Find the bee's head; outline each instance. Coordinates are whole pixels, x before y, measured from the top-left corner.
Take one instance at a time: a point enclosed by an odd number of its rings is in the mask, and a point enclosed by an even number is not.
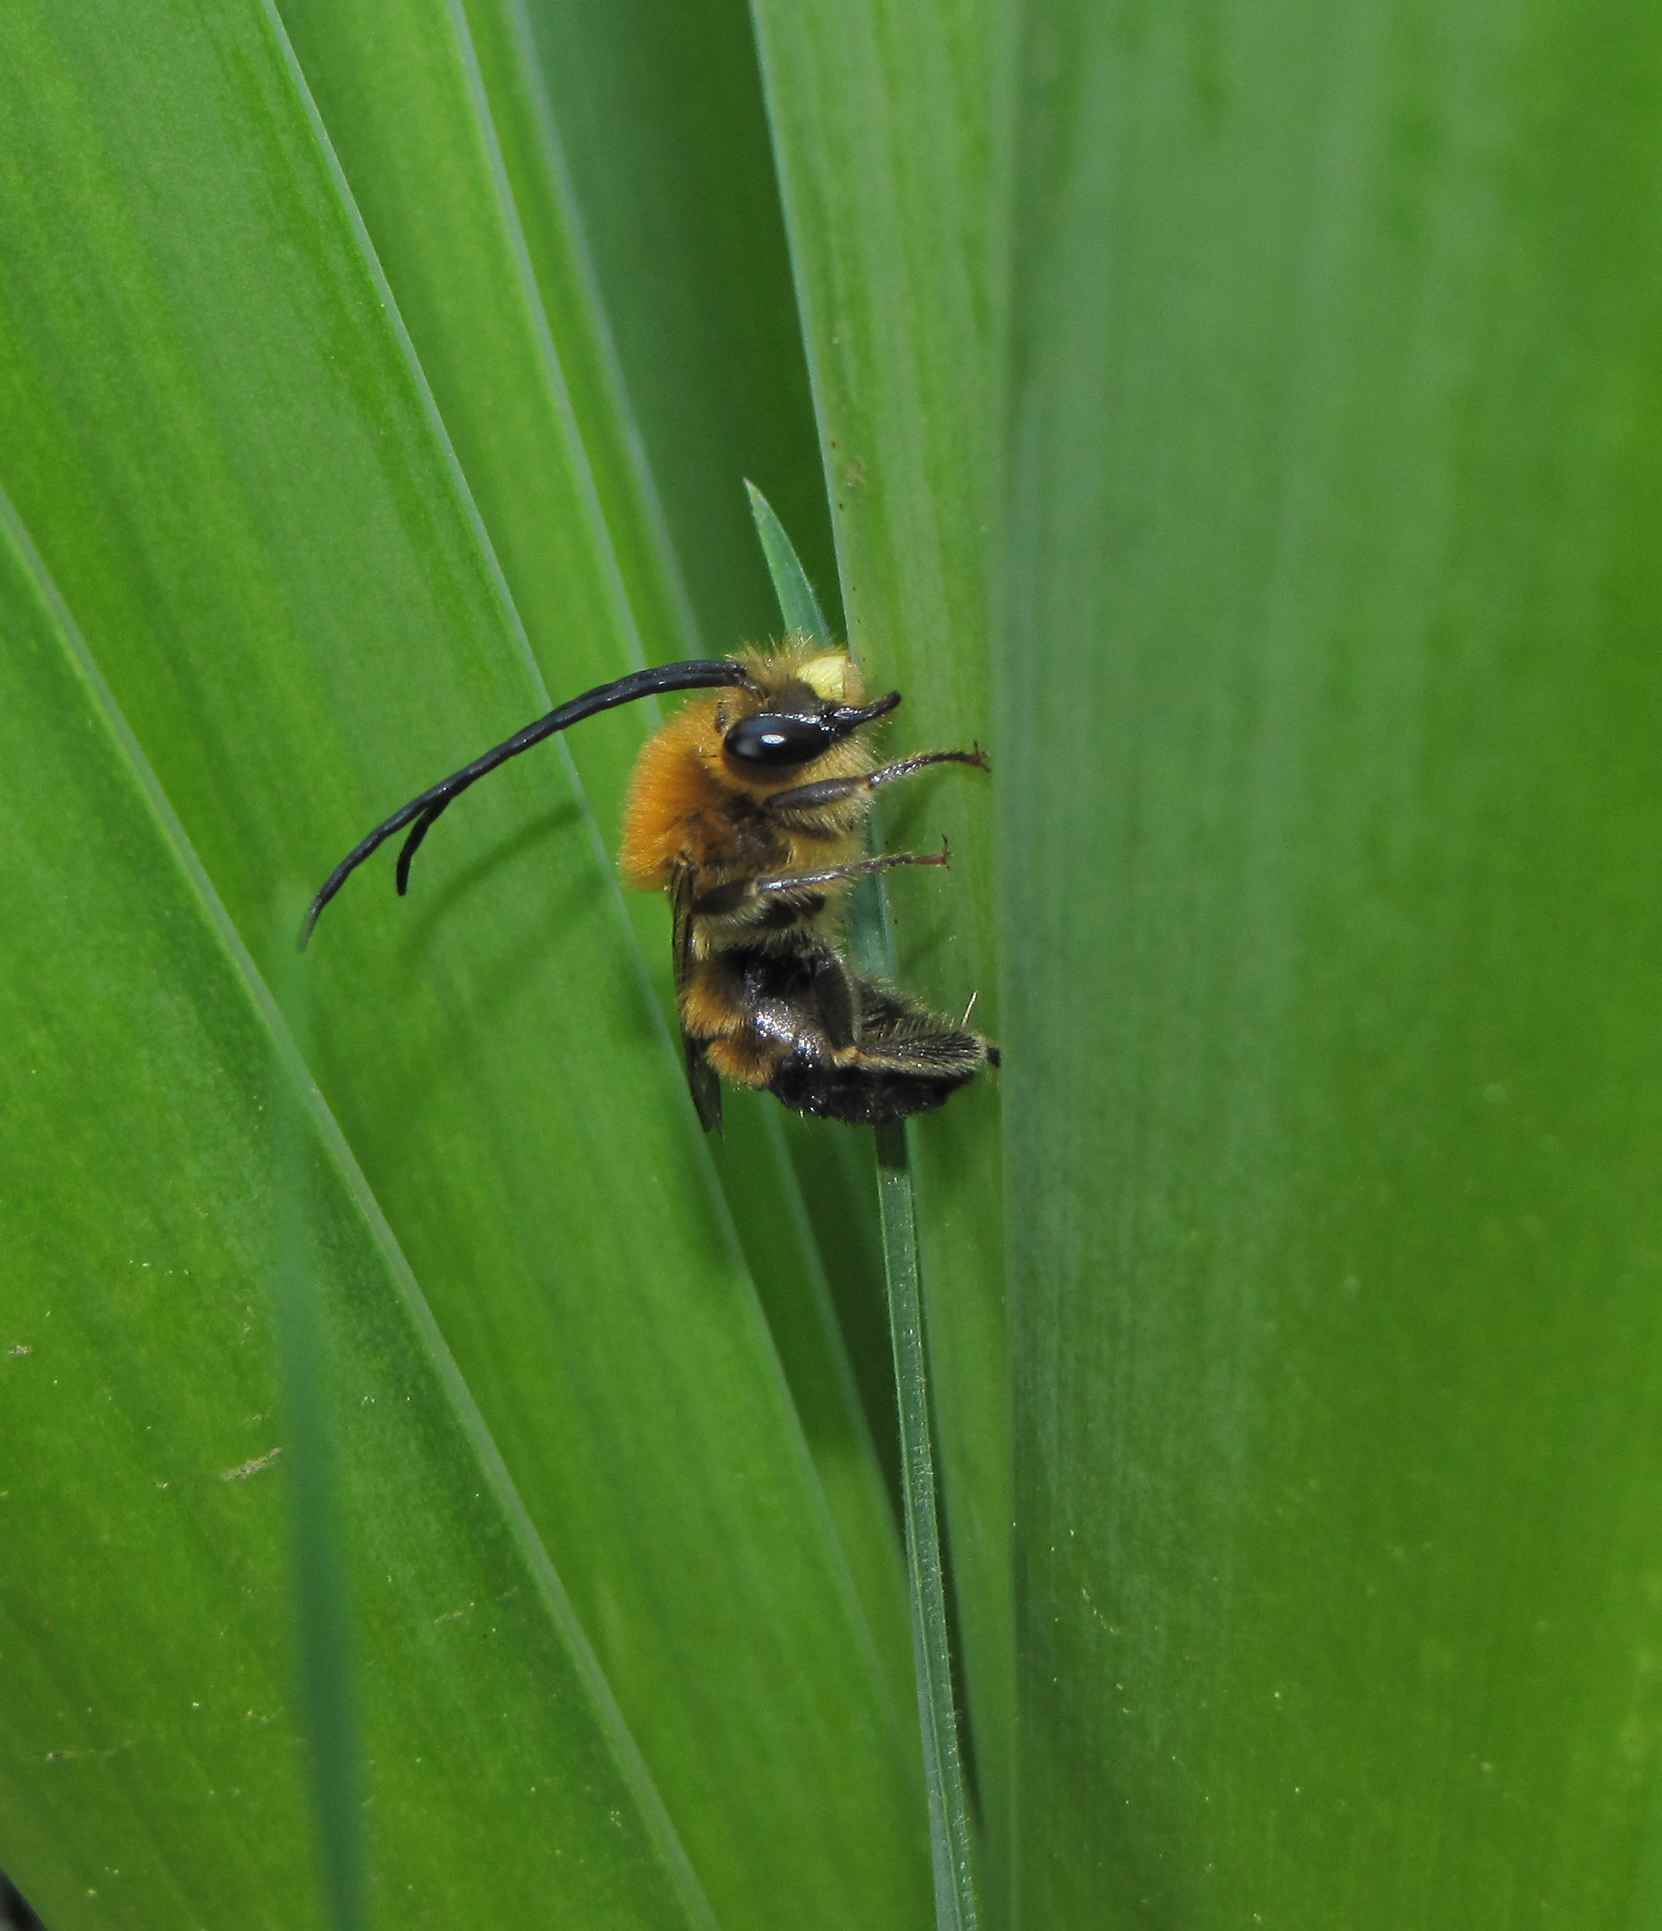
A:
[[[891,712],[901,701],[899,692],[891,692],[866,705],[846,701],[858,695],[857,674],[845,653],[837,652],[807,658],[792,665],[789,676],[762,684],[756,693],[756,708],[727,727],[723,737],[724,754],[736,767],[759,777],[773,771],[785,773],[814,762],[858,728]]]

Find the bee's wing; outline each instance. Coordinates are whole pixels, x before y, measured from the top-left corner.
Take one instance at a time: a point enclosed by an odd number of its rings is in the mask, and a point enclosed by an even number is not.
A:
[[[709,1064],[703,1043],[689,1038],[683,1030],[683,1041],[689,1087],[701,1124],[706,1132],[722,1130],[722,1097],[720,1080]]]
[[[678,1000],[690,978],[693,961],[692,943],[694,924],[693,902],[697,875],[691,866],[680,866],[673,875],[670,891],[673,916],[673,954],[675,986]],[[708,1063],[705,1043],[688,1035],[683,1024],[681,1031],[689,1089],[702,1127],[707,1132],[722,1129],[722,1097],[720,1079]]]

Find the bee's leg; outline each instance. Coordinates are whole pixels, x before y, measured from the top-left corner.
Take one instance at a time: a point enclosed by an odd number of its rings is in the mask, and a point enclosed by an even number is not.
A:
[[[800,890],[864,877],[902,866],[928,866],[949,867],[950,851],[944,839],[941,852],[928,854],[908,853],[886,854],[834,867],[761,878],[750,882],[750,889],[759,895],[790,894]]]
[[[857,1015],[855,985],[852,977],[840,958],[828,948],[818,948],[813,953],[811,962],[813,1006],[829,1045],[835,1054],[853,1053],[857,1039]]]
[[[774,1071],[768,1087],[784,1104],[805,1112],[857,1124],[883,1124],[940,1106],[985,1066],[999,1064],[998,1049],[990,1042],[936,1017],[910,999],[851,976],[859,1018],[859,1040],[827,1058],[797,1051],[785,1057]]]
[[[940,852],[928,854],[906,853],[888,854],[829,868],[730,881],[711,888],[694,899],[691,910],[700,917],[733,917],[760,899],[772,905],[796,899],[818,899],[820,887],[874,874],[902,866],[949,866],[950,852],[944,841]]]
[[[864,793],[933,765],[955,761],[984,770],[991,768],[985,754],[977,744],[969,751],[955,750],[919,754],[888,764],[862,775],[824,780],[774,793],[763,801],[762,808],[770,814],[806,812]]]

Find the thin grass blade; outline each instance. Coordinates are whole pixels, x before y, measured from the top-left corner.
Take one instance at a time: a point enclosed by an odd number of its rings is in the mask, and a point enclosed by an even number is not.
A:
[[[780,520],[763,494],[747,479],[745,486],[756,530],[770,574],[786,633],[800,633],[831,644],[832,634],[817,595]]]
[[[945,1569],[942,1557],[914,1194],[904,1132],[890,1126],[877,1134],[879,1202],[884,1244],[900,1441],[903,1510],[910,1581],[916,1686],[935,1885],[936,1922],[944,1931],[972,1931],[978,1920],[970,1815],[960,1753],[948,1630]],[[787,534],[761,492],[746,485],[787,630],[829,641],[817,599]],[[875,891],[855,916],[856,939],[866,971],[889,970],[881,900]]]

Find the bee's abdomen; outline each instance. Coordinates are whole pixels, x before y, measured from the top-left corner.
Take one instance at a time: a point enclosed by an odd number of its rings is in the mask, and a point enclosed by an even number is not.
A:
[[[896,1070],[859,1061],[847,1066],[819,1063],[795,1053],[781,1063],[766,1089],[791,1108],[815,1116],[833,1118],[850,1124],[885,1125],[940,1106],[974,1076],[975,1067],[948,1074]]]
[[[977,1034],[935,1017],[919,1004],[837,967],[855,1007],[855,1037],[845,1045],[831,1037],[819,994],[825,949],[805,937],[798,948],[730,950],[704,963],[683,1000],[683,1019],[690,1036],[708,1042],[710,1062],[728,1080],[768,1090],[793,1110],[855,1124],[881,1125],[938,1107],[997,1057],[996,1049]]]

